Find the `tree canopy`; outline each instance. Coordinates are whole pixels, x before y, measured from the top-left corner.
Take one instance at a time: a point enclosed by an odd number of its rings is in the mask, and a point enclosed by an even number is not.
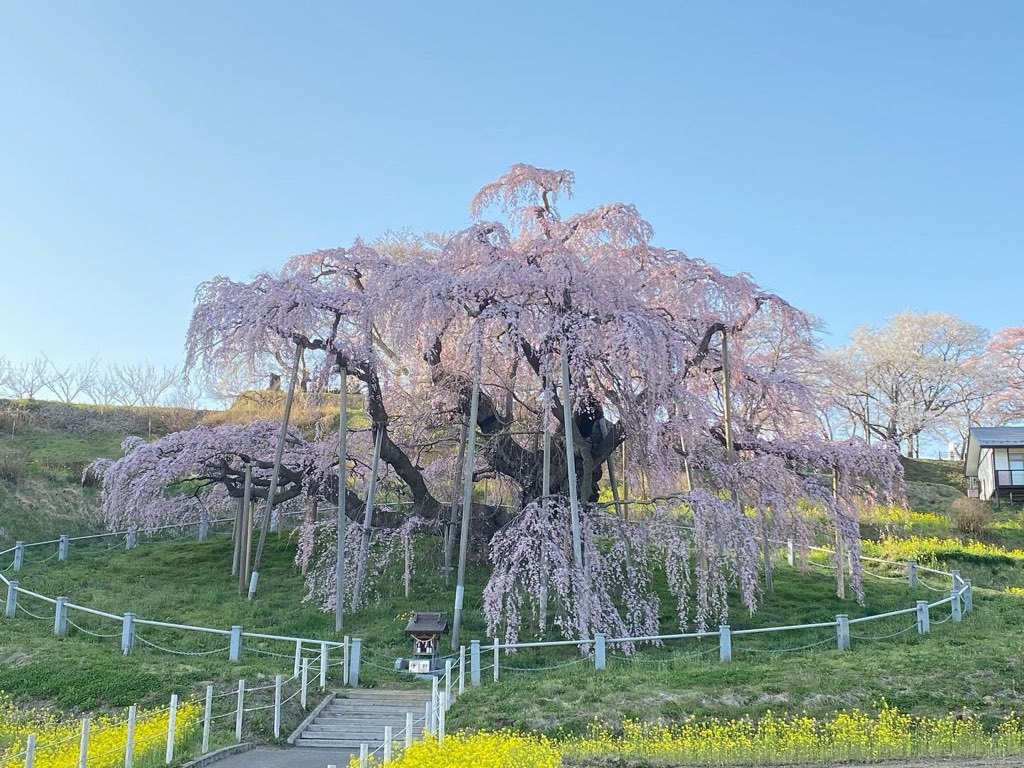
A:
[[[492,631],[518,638],[546,582],[557,595],[550,620],[569,636],[598,631],[647,634],[658,631],[654,572],[663,569],[679,602],[679,623],[703,625],[727,616],[726,591],[735,583],[748,609],[756,607],[760,550],[772,538],[787,536],[807,545],[817,509],[852,551],[858,547],[854,499],[862,493],[899,497],[903,478],[895,451],[852,440],[828,441],[819,436],[804,370],[816,347],[813,319],[743,274],[729,275],[680,251],[652,244],[653,229],[630,204],[612,203],[562,217],[557,207],[572,195],[573,173],[516,165],[473,198],[471,225],[449,236],[363,243],[293,256],[277,271],[243,282],[219,276],[199,286],[186,344],[188,368],[207,371],[291,358],[299,347],[311,395],[337,392],[339,367],[348,373],[344,386],[360,391],[374,434],[380,434],[383,477],[394,491],[372,519],[379,528],[442,530],[459,489],[458,439],[469,414],[475,364],[481,368],[479,404],[470,432],[479,445],[471,475],[503,489],[507,504],[474,500],[472,528],[488,544],[493,570],[484,605]],[[275,425],[263,422],[243,427],[201,428],[136,445],[105,469],[103,499],[109,521],[154,525],[189,511],[206,488],[224,496],[241,496],[245,464],[252,464],[256,496],[267,495]],[[276,499],[338,500],[336,436],[289,433]],[[327,566],[331,525],[319,523],[304,534],[312,594],[329,609],[337,599]],[[348,462],[357,479],[346,488],[348,516],[361,520],[372,440],[365,430],[349,443]],[[565,437],[571,431],[582,514],[584,563],[567,558],[569,473]],[[599,495],[617,468],[616,493],[636,489],[614,515]],[[551,436],[550,492],[543,496],[543,433]],[[569,391],[561,388],[563,358],[568,364]],[[572,410],[567,423],[562,405],[568,395]],[[187,482],[190,493],[168,493]]]

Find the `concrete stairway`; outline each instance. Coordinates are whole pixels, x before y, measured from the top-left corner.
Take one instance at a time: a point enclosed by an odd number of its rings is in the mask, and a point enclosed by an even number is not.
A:
[[[391,726],[396,741],[404,742],[404,734],[400,735],[406,725],[406,713],[412,713],[414,720],[421,720],[414,726],[413,739],[419,738],[423,729],[423,719],[430,692],[421,690],[401,690],[355,689],[339,694],[302,729],[294,740],[296,747],[316,747],[339,750],[358,750],[362,743],[368,744],[371,751],[383,744],[385,726]]]

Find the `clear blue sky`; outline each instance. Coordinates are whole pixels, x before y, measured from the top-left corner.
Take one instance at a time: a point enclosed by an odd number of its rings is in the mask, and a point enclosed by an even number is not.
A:
[[[118,2],[53,4],[0,1],[0,354],[21,360],[41,351],[68,362],[98,354],[109,361],[178,361],[196,284],[219,273],[242,279],[299,252],[374,237],[389,228],[451,230],[466,225],[471,194],[516,161],[569,169],[577,173],[577,198],[567,209],[616,200],[633,202],[654,225],[658,241],[754,278],[825,320],[838,342],[853,328],[906,308],[952,311],[991,329],[1023,322],[1024,2],[675,2],[634,10],[624,3],[388,3]]]

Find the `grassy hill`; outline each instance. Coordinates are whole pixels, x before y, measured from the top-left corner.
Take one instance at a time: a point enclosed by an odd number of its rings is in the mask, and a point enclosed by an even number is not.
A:
[[[630,660],[613,651],[606,671],[599,674],[570,650],[548,649],[503,657],[501,681],[470,690],[449,713],[453,727],[486,728],[509,726],[551,733],[579,732],[595,717],[617,726],[625,719],[678,718],[690,715],[756,716],[770,710],[824,715],[849,706],[870,709],[883,698],[905,711],[932,715],[972,710],[991,723],[1024,705],[1024,635],[1019,626],[1024,597],[1024,537],[1019,514],[1002,509],[974,547],[961,542],[948,516],[949,503],[964,493],[958,463],[915,460],[905,462],[912,511],[871,510],[863,515],[863,535],[872,554],[960,568],[975,583],[976,609],[962,624],[936,624],[930,636],[919,638],[908,617],[858,627],[851,653],[834,651],[834,629],[735,638],[733,664],[718,663],[716,642],[678,641],[665,648],[647,648]],[[333,638],[333,618],[304,603],[302,580],[293,565],[294,543],[288,536],[270,539],[257,602],[247,603],[230,574],[230,542],[221,539],[143,543],[132,552],[98,546],[74,548],[69,562],[29,563],[21,575],[21,586],[117,613],[130,610],[143,617],[226,628],[240,623],[246,630]],[[73,628],[63,640],[52,636],[52,619],[0,621],[0,687],[24,702],[51,704],[65,712],[162,703],[171,691],[189,692],[212,680],[226,685],[241,676],[258,682],[289,668],[291,661],[266,654],[286,649],[250,644],[238,665],[228,664],[225,655],[173,655],[141,644],[128,658],[120,656],[117,638],[95,638]],[[118,454],[122,432],[62,433],[37,429],[0,437],[0,456],[16,456],[15,477],[0,481],[0,542],[95,530],[95,489],[77,485],[82,465],[96,456]],[[841,611],[856,616],[909,606],[917,599],[935,599],[936,592],[908,589],[896,573],[893,580],[867,578],[864,604],[836,598],[832,576],[814,567],[806,573],[780,563],[775,570],[775,593],[764,596],[757,614],[733,610],[733,629],[828,620]],[[381,603],[348,618],[345,633],[362,637],[366,647],[365,685],[415,685],[389,668],[394,657],[408,653],[404,619],[412,609],[451,611],[453,588],[440,574],[437,542],[420,542],[412,598],[401,596],[397,569],[389,581],[394,590]],[[463,638],[485,639],[481,600],[485,571],[478,565],[470,568]],[[191,654],[215,649],[222,639],[145,628],[140,634],[158,645]],[[674,604],[667,597],[662,603],[663,627],[674,627]],[[81,626],[95,632],[114,633],[118,627],[96,620]],[[23,605],[45,617],[53,609],[27,601]],[[204,417],[216,420],[244,417],[240,412]]]

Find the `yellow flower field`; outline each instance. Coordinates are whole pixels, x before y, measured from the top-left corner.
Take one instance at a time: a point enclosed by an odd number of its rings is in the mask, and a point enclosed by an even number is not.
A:
[[[78,720],[59,721],[52,712],[40,709],[20,709],[0,691],[0,766],[13,768],[24,764],[24,753],[29,735],[36,734],[35,768],[63,768],[78,764],[82,723]],[[91,720],[88,759],[89,768],[114,768],[123,764],[127,735],[127,715],[121,716],[99,716]],[[135,738],[136,765],[152,762],[162,764],[167,737],[169,713],[167,708],[150,710],[140,710],[137,715]],[[179,745],[197,730],[202,717],[202,706],[197,701],[187,701],[178,706],[175,731],[176,741]]]
[[[854,709],[817,720],[806,715],[782,716],[770,713],[756,721],[751,718],[695,720],[668,724],[627,721],[621,731],[613,732],[596,723],[581,736],[557,740],[506,732],[449,735],[442,748],[434,740],[419,742],[399,754],[391,764],[397,768],[556,768],[596,759],[624,765],[660,766],[693,765],[768,765],[801,762],[861,760],[932,756],[982,756],[1016,754],[1024,750],[1024,732],[1021,719],[1012,713],[995,730],[986,730],[976,717],[950,714],[942,718],[922,718],[903,713],[883,702],[875,714]],[[349,768],[359,768],[358,758],[353,758]]]

